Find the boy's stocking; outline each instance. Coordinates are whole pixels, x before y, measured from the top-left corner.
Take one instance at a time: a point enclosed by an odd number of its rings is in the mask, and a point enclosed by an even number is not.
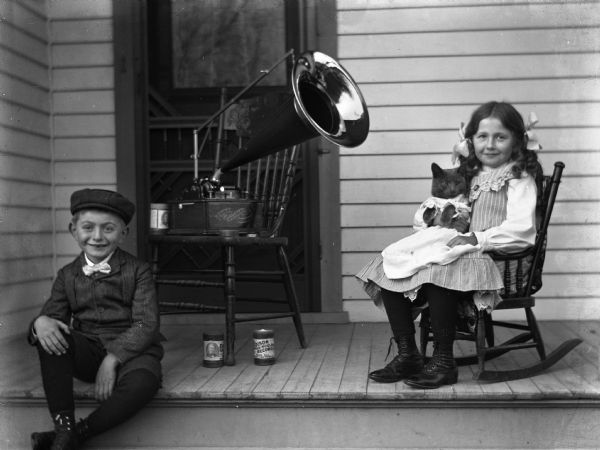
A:
[[[110,397],[106,400],[94,411],[85,419],[86,427],[86,438],[94,436],[112,428],[124,422],[137,412],[151,400],[161,384],[155,375],[146,369],[135,369],[119,378]]]

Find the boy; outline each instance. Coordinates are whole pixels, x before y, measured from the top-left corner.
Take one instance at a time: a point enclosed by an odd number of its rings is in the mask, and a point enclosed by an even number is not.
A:
[[[29,342],[37,347],[40,361],[43,385],[55,431],[33,433],[31,437],[33,449],[76,449],[86,439],[109,429],[125,421],[150,401],[160,386],[162,349],[156,293],[149,265],[120,249],[119,245],[128,234],[128,225],[135,211],[134,204],[117,192],[98,189],[82,189],[71,195],[71,220],[69,230],[83,252],[72,262],[59,270],[49,298],[42,308],[40,315],[32,321],[29,331]],[[73,389],[73,377],[95,384],[95,396],[101,405],[86,418],[75,424]]]

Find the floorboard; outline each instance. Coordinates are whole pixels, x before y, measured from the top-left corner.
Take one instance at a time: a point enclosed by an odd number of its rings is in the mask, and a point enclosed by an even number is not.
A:
[[[203,366],[202,333],[219,331],[219,326],[211,325],[201,328],[188,324],[176,324],[163,327],[165,354],[163,362],[163,386],[157,395],[157,401],[200,401],[225,402],[229,401],[284,402],[312,401],[317,402],[408,402],[425,400],[436,401],[572,401],[600,401],[600,388],[598,348],[600,344],[600,326],[591,322],[540,322],[548,353],[567,339],[579,337],[585,341],[548,370],[534,377],[495,383],[484,383],[474,380],[477,365],[459,367],[459,380],[457,384],[430,391],[410,388],[401,382],[385,384],[372,382],[367,376],[370,371],[383,367],[396,353],[395,343],[388,353],[391,332],[387,323],[305,324],[308,347],[301,349],[293,326],[281,322],[268,327],[275,331],[276,362],[271,366],[254,365],[252,331],[261,325],[239,324],[236,330],[236,365],[208,368]],[[3,364],[0,368],[0,394],[4,400],[19,402],[36,401],[43,402],[44,396],[35,349],[20,338],[2,343]],[[486,363],[486,367],[496,370],[503,370],[526,366],[537,361],[535,348],[510,352]],[[93,399],[93,385],[77,381],[75,388],[77,399]],[[474,350],[474,342],[458,341],[455,346],[456,356],[471,354]],[[510,338],[516,331],[496,327],[497,342]]]

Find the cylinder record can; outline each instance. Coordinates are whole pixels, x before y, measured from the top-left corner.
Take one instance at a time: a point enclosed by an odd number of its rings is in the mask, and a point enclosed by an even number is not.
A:
[[[169,215],[168,204],[164,203],[152,203],[150,210],[150,232],[154,234],[159,234],[167,232],[169,225],[169,221],[168,219]]]
[[[253,332],[254,344],[254,363],[257,365],[270,365],[275,363],[275,355],[274,332],[273,330],[260,329]]]
[[[223,365],[223,356],[224,338],[222,333],[203,333],[203,366],[208,367],[219,367]]]

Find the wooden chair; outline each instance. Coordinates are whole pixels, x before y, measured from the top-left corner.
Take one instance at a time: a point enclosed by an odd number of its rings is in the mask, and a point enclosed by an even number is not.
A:
[[[535,303],[534,294],[542,288],[542,272],[545,255],[548,227],[564,166],[563,162],[555,162],[553,176],[540,176],[538,180],[538,199],[537,203],[538,231],[534,245],[526,250],[510,255],[494,253],[490,256],[503,267],[504,289],[501,302],[495,310],[523,309],[525,322],[510,322],[493,320],[492,314],[485,311],[478,311],[474,331],[462,329],[457,331],[456,338],[476,342],[476,354],[457,358],[457,364],[462,365],[478,364],[478,370],[473,378],[478,380],[494,382],[530,377],[553,365],[582,341],[578,339],[567,340],[548,355],[533,310]],[[509,351],[535,347],[540,360],[526,367],[512,370],[491,370],[485,368],[485,361],[499,356]],[[420,328],[421,351],[426,355],[427,343],[433,340],[429,311],[426,307],[422,313]],[[524,332],[498,345],[494,343],[494,326],[520,330]]]
[[[222,289],[224,306],[205,305],[192,302],[160,302],[161,307],[182,312],[225,312],[225,339],[224,362],[228,365],[234,365],[235,327],[236,323],[292,317],[301,347],[307,347],[301,319],[299,304],[286,250],[288,239],[279,235],[292,190],[298,155],[297,147],[293,147],[248,164],[244,171],[238,171],[238,184],[251,196],[258,200],[255,218],[256,228],[241,232],[217,234],[168,234],[151,236],[153,268],[157,285],[185,286],[199,288],[205,287]],[[170,254],[179,251],[189,251],[190,246],[201,247],[219,247],[221,251],[221,268],[217,270],[193,267],[186,278],[179,272],[175,275],[164,270],[169,254],[161,260],[158,249],[168,247]],[[268,283],[283,283],[286,299],[260,298],[241,298],[236,295],[236,284],[240,281],[250,281]],[[274,250],[278,265],[277,269],[240,268],[236,257],[239,251],[249,247]],[[257,315],[237,315],[236,304],[241,301],[281,304],[288,308],[290,312],[264,313]],[[223,281],[206,280],[206,275],[214,279],[217,274]]]

